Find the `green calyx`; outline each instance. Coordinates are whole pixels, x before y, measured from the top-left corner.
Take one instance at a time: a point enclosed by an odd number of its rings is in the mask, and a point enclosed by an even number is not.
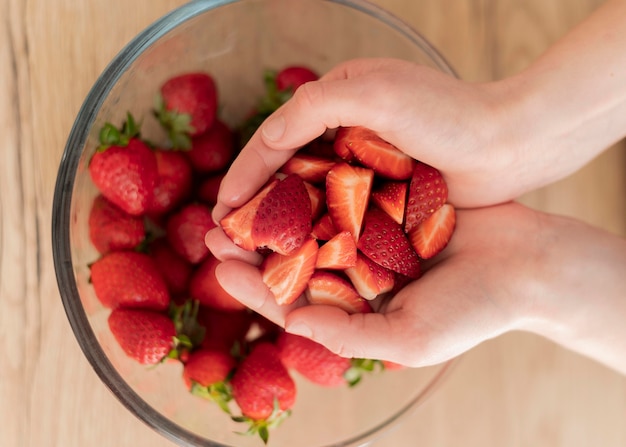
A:
[[[199,304],[198,300],[189,299],[182,305],[171,304],[169,312],[170,317],[174,323],[176,331],[176,346],[179,351],[186,350],[189,352],[201,344],[204,338],[206,330],[198,321]]]
[[[154,115],[167,133],[172,149],[181,150],[190,150],[192,145],[191,135],[195,130],[191,123],[191,115],[182,113],[167,109],[164,101],[161,95],[157,94],[154,100]]]
[[[377,370],[381,371],[384,369],[384,365],[381,361],[372,359],[366,359],[356,358],[351,360],[351,367],[344,372],[344,377],[349,387],[354,387],[361,381],[364,373],[372,373]]]
[[[230,415],[231,411],[228,404],[232,399],[231,389],[228,383],[228,380],[224,380],[207,386],[204,386],[196,382],[193,382],[190,392],[194,395],[215,403],[226,413]]]
[[[248,430],[244,432],[236,432],[239,434],[249,436],[254,436],[258,435],[265,445],[268,443],[270,430],[278,426],[287,418],[291,415],[291,410],[281,410],[277,397],[274,400],[272,413],[268,418],[257,420],[244,416],[231,416],[231,419],[236,422],[248,424]]]
[[[106,122],[99,132],[99,140],[100,144],[96,151],[102,152],[111,146],[126,146],[132,138],[139,138],[141,124],[137,122],[131,113],[127,111],[127,117],[120,128],[109,122]]]

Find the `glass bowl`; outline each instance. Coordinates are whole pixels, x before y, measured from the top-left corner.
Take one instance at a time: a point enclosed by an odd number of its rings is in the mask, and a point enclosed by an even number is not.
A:
[[[147,116],[152,111],[154,94],[168,77],[188,71],[205,70],[215,78],[219,90],[220,116],[228,124],[239,124],[264,90],[262,72],[269,68],[277,69],[290,64],[304,64],[322,73],[343,60],[360,57],[393,57],[414,61],[454,75],[453,70],[430,44],[406,24],[372,4],[358,0],[199,0],[188,3],[166,15],[139,34],[118,54],[101,75],[87,96],[71,130],[59,169],[54,197],[52,229],[54,261],[59,289],[68,319],[85,356],[101,379],[127,408],[141,420],[171,440],[183,446],[252,446],[261,444],[256,438],[240,436],[241,425],[231,421],[217,406],[191,395],[182,384],[180,363],[167,363],[147,368],[128,358],[121,350],[108,329],[107,318],[110,311],[99,303],[89,282],[89,265],[99,257],[89,240],[87,220],[91,203],[97,193],[86,167],[98,144],[98,131],[105,122],[120,123],[128,110],[137,117]],[[298,398],[291,417],[271,433],[269,445],[309,447],[364,445],[419,406],[441,381],[451,363],[426,368],[408,369],[367,376],[356,388],[325,389],[298,380]],[[160,130],[155,120],[145,121],[141,133],[152,136]]]

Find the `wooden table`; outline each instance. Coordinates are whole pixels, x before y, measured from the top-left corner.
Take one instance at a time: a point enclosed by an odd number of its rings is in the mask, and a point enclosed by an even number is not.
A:
[[[0,0],[0,245],[0,445],[4,447],[171,446],[170,442],[160,437],[123,408],[99,380],[78,347],[64,313],[55,282],[50,240],[51,205],[57,168],[68,132],[86,93],[107,63],[135,34],[164,13],[182,4],[183,0],[148,1]],[[448,381],[405,423],[375,445],[380,446],[580,446],[626,446],[626,378],[531,334],[513,333],[479,346],[464,357]],[[519,71],[597,6],[600,0],[379,0],[375,1],[417,27],[441,51],[465,80],[481,81],[504,77]],[[623,142],[571,177],[523,198],[524,203],[549,211],[572,215],[621,235],[626,235],[626,154]]]

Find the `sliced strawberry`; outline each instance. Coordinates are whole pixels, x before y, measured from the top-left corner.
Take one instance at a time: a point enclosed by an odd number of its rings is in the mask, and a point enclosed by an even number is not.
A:
[[[353,236],[348,232],[343,231],[337,234],[323,245],[319,249],[316,265],[316,269],[326,269],[343,270],[356,265],[357,257],[357,248]]]
[[[357,241],[360,235],[363,218],[369,202],[374,176],[374,170],[353,166],[343,162],[335,165],[329,172],[326,179],[326,201],[329,214],[337,231],[349,231]]]
[[[388,181],[375,188],[372,192],[371,197],[372,202],[377,205],[380,209],[384,211],[397,223],[402,225],[406,206],[406,200],[408,185],[406,182],[392,181]]]
[[[265,247],[283,255],[287,255],[298,249],[309,235],[311,231],[312,219],[311,200],[303,180],[298,175],[292,174],[277,183],[260,202],[252,223],[251,236],[257,248]]]
[[[447,201],[448,193],[447,186],[439,171],[433,167],[424,163],[418,162],[415,166],[410,182],[406,208],[404,230],[408,233],[443,205]]]
[[[318,240],[327,241],[337,234],[337,230],[335,228],[330,216],[327,212],[319,218],[313,225],[311,233],[311,236]]]
[[[265,187],[260,190],[253,198],[240,207],[232,211],[220,220],[220,225],[227,236],[238,246],[246,250],[253,251],[257,248],[252,236],[252,225],[259,206],[262,201],[271,189],[275,187],[279,180],[273,177]]]
[[[372,131],[363,127],[355,127],[343,128],[341,136],[341,142],[362,164],[374,170],[379,176],[391,179],[400,180],[410,179],[415,162],[412,158],[378,136]]]
[[[408,234],[410,242],[419,256],[423,259],[429,259],[441,252],[447,245],[451,238],[455,228],[456,222],[456,215],[454,207],[450,204],[446,203],[426,219],[411,230]]]
[[[311,202],[311,220],[315,220],[319,218],[326,208],[326,198],[324,190],[315,186],[310,183],[305,181],[304,183]]]
[[[354,160],[355,156],[347,145],[351,127],[341,127],[337,129],[333,145],[334,152],[342,159],[348,162]]]
[[[394,272],[383,267],[370,259],[361,253],[358,253],[355,266],[347,268],[344,272],[348,277],[359,294],[366,299],[371,300],[383,293],[389,292],[393,289],[395,276]]]
[[[271,253],[265,258],[261,266],[262,280],[268,287],[273,294],[278,304],[282,305],[291,303],[297,299],[305,290],[308,282],[314,272],[318,251],[318,245],[316,239],[307,239],[300,248],[291,254],[286,256],[278,253]]]
[[[334,306],[338,307],[349,313],[368,313],[373,311],[368,301],[361,297],[350,282],[332,273],[319,270],[314,273],[310,279],[305,293],[309,304],[318,304]]]
[[[324,181],[328,172],[334,165],[335,161],[329,159],[297,152],[293,157],[288,160],[280,169],[279,171],[285,174],[298,174],[304,180],[311,183],[318,183]]]
[[[417,278],[420,274],[419,258],[401,227],[383,211],[377,208],[370,208],[365,216],[363,233],[356,246],[368,257],[375,262],[384,267],[412,278]]]

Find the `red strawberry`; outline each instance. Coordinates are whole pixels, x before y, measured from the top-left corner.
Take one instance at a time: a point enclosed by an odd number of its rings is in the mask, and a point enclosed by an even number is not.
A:
[[[276,178],[272,178],[265,187],[264,187],[251,199],[239,208],[233,210],[220,220],[220,225],[227,236],[238,246],[246,250],[254,251],[257,247],[252,237],[252,226],[260,204],[272,188],[280,181]]]
[[[142,364],[151,365],[157,364],[170,355],[175,346],[174,340],[176,335],[174,324],[166,315],[151,310],[118,308],[113,310],[108,318],[108,324],[111,332],[124,352],[132,358]]]
[[[444,204],[444,205],[410,231],[408,235],[411,243],[418,255],[423,259],[429,259],[436,255],[446,247],[454,232],[456,221],[456,215],[454,207],[450,204]]]
[[[373,190],[371,196],[371,201],[388,214],[394,221],[400,225],[403,223],[406,204],[406,200],[408,185],[406,182],[400,182],[390,181],[382,184]]]
[[[190,203],[169,217],[166,225],[167,237],[171,247],[180,255],[189,262],[193,264],[198,264],[209,255],[209,251],[204,242],[205,235],[208,231],[216,226],[211,215],[211,210],[208,206],[197,203]]]
[[[316,269],[328,269],[343,270],[356,265],[357,259],[357,246],[350,232],[340,232],[320,247],[317,258]]]
[[[370,259],[361,253],[358,253],[356,262],[354,267],[348,268],[344,271],[359,294],[366,299],[371,300],[383,293],[389,292],[393,289],[395,278],[394,272],[383,267]]]
[[[161,150],[155,150],[155,154],[157,165],[158,177],[154,192],[154,198],[148,211],[151,214],[161,215],[171,211],[185,200],[189,195],[191,191],[192,181],[192,172],[189,163],[183,154],[177,151]]]
[[[447,186],[439,171],[433,167],[423,163],[419,162],[415,165],[409,186],[409,190],[405,215],[405,219],[404,230],[408,233],[443,205],[447,201],[448,193]]]
[[[349,231],[357,241],[360,235],[363,218],[368,205],[374,176],[374,172],[370,169],[353,166],[346,163],[337,163],[329,172],[326,179],[326,199],[328,212],[337,231]]]
[[[205,73],[187,73],[170,78],[161,86],[156,113],[160,122],[169,133],[173,146],[179,148],[190,148],[189,136],[193,137],[202,134],[212,126],[216,118],[217,110],[217,91],[215,83],[211,76]]]
[[[305,290],[308,282],[315,269],[318,250],[318,245],[316,239],[307,239],[298,250],[289,255],[282,255],[278,253],[272,253],[265,258],[261,266],[262,280],[268,287],[273,294],[277,303],[282,305],[291,303],[297,299]]]
[[[303,153],[297,153],[292,157],[280,168],[279,172],[286,174],[297,174],[304,180],[311,183],[318,183],[324,181],[329,170],[333,167],[336,162],[327,158],[324,158]]]
[[[336,230],[328,213],[326,213],[317,220],[313,225],[311,233],[311,236],[319,240],[323,241],[327,241],[337,234],[337,230]]]
[[[318,270],[312,276],[309,280],[307,288],[305,292],[307,299],[310,304],[318,304],[336,306],[349,313],[368,313],[373,311],[368,301],[361,297],[351,284],[346,280],[332,273]]]
[[[348,139],[350,135],[350,127],[341,127],[337,129],[333,143],[333,149],[336,155],[347,162],[351,162],[356,158],[350,149],[347,144],[349,140]]]
[[[300,247],[311,232],[311,201],[303,181],[298,175],[290,175],[277,183],[260,202],[252,223],[252,238],[255,243],[256,247],[266,247],[278,253],[285,255],[292,253]]]
[[[192,394],[212,401],[218,404],[225,412],[230,413],[228,406],[228,402],[231,398],[230,390],[226,383],[228,381],[230,373],[234,370],[236,363],[235,359],[228,353],[218,350],[200,349],[191,353],[188,359],[185,363],[183,371],[183,381]]]
[[[376,208],[370,208],[366,214],[364,220],[364,229],[362,235],[357,244],[358,248],[368,257],[375,262],[384,267],[412,278],[417,278],[420,274],[419,258],[401,227],[383,211]]]
[[[197,197],[199,200],[211,206],[213,206],[217,203],[217,199],[221,183],[226,173],[221,173],[212,175],[206,178],[201,182],[196,191]]]
[[[293,369],[312,382],[322,386],[332,387],[344,385],[347,383],[345,375],[351,366],[351,360],[335,354],[322,345],[310,339],[284,332],[279,335],[276,344],[280,357],[284,365],[289,369]]]
[[[170,297],[167,286],[154,262],[148,255],[130,251],[122,251],[106,254],[91,265],[91,281],[96,295],[104,306],[109,308],[126,307],[143,308],[157,310],[166,310],[169,304]]]
[[[102,254],[114,251],[133,249],[142,242],[145,237],[145,228],[143,218],[130,215],[123,211],[104,197],[99,194],[93,201],[88,220],[89,232],[90,239],[96,249]]]
[[[308,182],[304,182],[305,187],[309,196],[311,204],[311,221],[319,218],[326,208],[326,198],[324,190],[315,186]]]
[[[277,425],[283,418],[289,415],[289,411],[295,402],[296,394],[296,386],[288,371],[281,361],[277,349],[273,344],[265,342],[256,344],[251,352],[239,365],[231,381],[232,391],[232,396],[242,412],[242,417],[234,420],[250,423],[249,434],[258,434],[266,444],[269,436],[268,427]]]
[[[340,141],[363,165],[372,169],[381,177],[398,180],[405,180],[410,178],[412,173],[415,162],[411,157],[403,153],[397,148],[379,137],[372,131],[363,127],[350,127],[341,129]],[[346,149],[336,149],[341,153]]]
[[[222,120],[216,120],[212,127],[202,134],[191,139],[191,149],[185,152],[189,159],[194,170],[201,173],[211,173],[220,171],[226,167],[232,160],[235,153],[235,144],[233,132]]]
[[[254,314],[247,310],[239,311],[224,311],[209,307],[204,306],[200,306],[197,319],[199,324],[205,327],[205,334],[201,346],[208,349],[220,349],[226,352],[230,352],[237,342],[242,345],[254,319]]]
[[[155,240],[150,245],[148,251],[150,256],[154,261],[172,296],[182,296],[187,292],[192,272],[192,265],[172,249],[164,237]]]
[[[90,161],[89,168],[91,179],[102,195],[127,213],[133,215],[141,215],[146,212],[152,203],[158,176],[156,159],[154,153],[139,139],[131,138],[127,146],[110,146],[101,151],[96,152]]]
[[[220,261],[210,253],[207,258],[199,265],[192,275],[189,286],[189,292],[192,298],[198,300],[201,305],[210,307],[221,310],[242,310],[247,308],[244,305],[225,291],[219,283],[215,275],[215,270]]]
[[[277,73],[275,81],[278,91],[284,91],[288,90],[293,92],[304,83],[317,80],[320,77],[314,71],[307,67],[301,66],[289,66],[283,68]]]

